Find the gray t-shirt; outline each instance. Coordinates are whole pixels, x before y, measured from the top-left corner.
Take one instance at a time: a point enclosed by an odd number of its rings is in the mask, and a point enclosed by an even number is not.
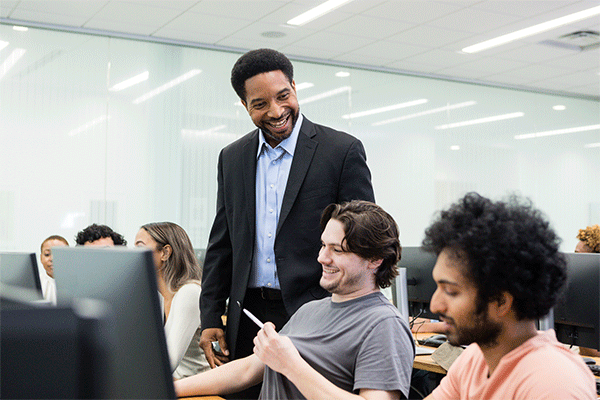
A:
[[[415,351],[412,335],[408,326],[396,308],[379,291],[359,298],[339,303],[332,302],[330,297],[306,303],[296,312],[279,333],[290,338],[302,357],[317,371],[337,386],[347,391],[356,393],[363,388],[389,391],[398,390],[408,397],[412,369]],[[284,376],[266,367],[260,399],[305,399],[299,390]]]

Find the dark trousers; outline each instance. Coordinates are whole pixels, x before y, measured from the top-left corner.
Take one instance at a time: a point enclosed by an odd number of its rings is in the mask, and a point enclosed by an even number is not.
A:
[[[247,289],[243,306],[263,322],[273,322],[278,332],[285,324],[289,318],[279,291],[275,291],[271,289],[262,290],[260,289]],[[236,343],[235,359],[243,358],[252,354],[254,345],[253,341],[259,331],[259,327],[242,312]],[[226,396],[229,399],[258,399],[262,385],[261,383],[246,390]]]

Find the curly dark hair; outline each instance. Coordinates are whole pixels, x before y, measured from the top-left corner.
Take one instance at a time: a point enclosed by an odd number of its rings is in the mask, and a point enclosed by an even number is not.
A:
[[[83,245],[88,242],[92,242],[99,239],[104,238],[111,237],[115,245],[127,245],[127,242],[124,237],[120,234],[114,231],[109,227],[105,225],[100,225],[93,223],[95,224],[90,225],[81,231],[76,234],[75,240],[77,245]]]
[[[545,316],[555,304],[563,291],[567,276],[564,256],[559,251],[560,239],[552,229],[541,211],[535,209],[530,200],[521,198],[513,194],[505,201],[494,202],[476,193],[469,193],[440,214],[430,227],[426,229],[423,244],[425,250],[438,254],[446,248],[456,257],[463,262],[465,276],[477,286],[478,294],[477,312],[482,312],[489,302],[499,298],[502,292],[508,292],[514,297],[513,308],[518,319],[535,319]]]
[[[291,84],[293,80],[293,66],[290,60],[283,54],[275,50],[263,48],[261,49],[253,50],[246,53],[237,60],[232,69],[231,76],[231,83],[235,91],[240,98],[245,101],[246,95],[245,84],[246,80],[262,73],[279,70],[283,72]]]
[[[329,220],[334,219],[341,222],[344,226],[345,236],[342,242],[342,246],[344,250],[358,255],[362,258],[371,261],[383,259],[382,263],[377,269],[375,275],[377,285],[382,288],[390,286],[393,280],[398,274],[397,264],[401,256],[401,249],[398,226],[392,216],[385,211],[380,206],[368,201],[355,200],[339,204],[331,204],[323,211],[320,223],[321,229],[324,230]]]
[[[596,224],[596,225],[589,226],[585,229],[580,229],[576,238],[583,242],[595,253],[600,253],[600,225]]]

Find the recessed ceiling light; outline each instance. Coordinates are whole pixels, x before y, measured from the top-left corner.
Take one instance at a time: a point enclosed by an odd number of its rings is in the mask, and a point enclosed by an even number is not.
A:
[[[565,25],[584,19],[600,14],[600,5],[592,8],[578,12],[526,28],[485,41],[462,49],[463,53],[474,53],[501,45],[530,36],[556,28]]]
[[[428,110],[417,113],[412,114],[385,120],[383,121],[376,122],[371,125],[378,126],[401,121],[427,115],[459,108],[475,105],[477,103],[474,101],[469,101],[467,102],[459,103]]]
[[[562,111],[566,109],[566,106],[562,105],[556,105],[552,107],[554,111],[555,110],[558,111]]]
[[[451,147],[450,145],[450,150],[454,150],[455,151],[460,150],[460,146],[456,145],[452,145]]]
[[[290,25],[300,26],[305,24],[326,14],[352,0],[329,0],[291,19],[286,22]]]
[[[19,31],[23,32],[28,31],[28,27],[20,26],[13,26],[13,30],[18,31]]]
[[[600,130],[600,124],[596,125],[593,125],[562,129],[549,131],[537,132],[517,135],[513,137],[518,140],[523,139],[529,139],[539,137],[556,135],[563,134],[582,132],[594,130]]]
[[[341,78],[350,76],[350,73],[345,71],[340,71],[335,74],[336,77],[341,77]]]
[[[476,124],[486,123],[521,117],[524,116],[524,112],[516,112],[512,113],[494,116],[465,121],[460,122],[441,125],[435,127],[435,129],[446,129],[458,127],[468,126]]]
[[[262,33],[261,32],[261,36],[269,38],[278,38],[285,37],[286,35],[286,33],[279,31],[267,31]]]
[[[406,102],[384,107],[377,108],[369,110],[348,114],[342,116],[343,119],[348,119],[361,117],[375,114],[390,111],[404,108],[418,105],[426,103],[429,100],[425,99],[417,100]]]

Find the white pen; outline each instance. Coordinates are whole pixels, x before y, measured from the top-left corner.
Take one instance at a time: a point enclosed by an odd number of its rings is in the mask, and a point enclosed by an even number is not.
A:
[[[256,324],[262,329],[264,326],[264,325],[261,321],[245,308],[242,308],[243,312]],[[238,307],[239,305],[241,309],[241,305],[239,301],[237,301]]]

